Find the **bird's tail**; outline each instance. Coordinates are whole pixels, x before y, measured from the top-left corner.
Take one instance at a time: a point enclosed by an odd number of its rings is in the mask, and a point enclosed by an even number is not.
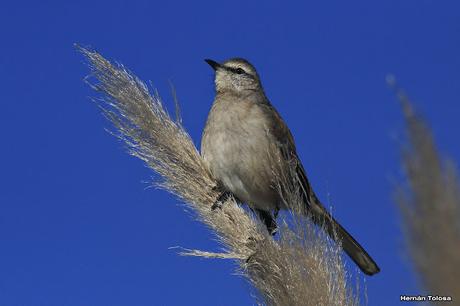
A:
[[[380,269],[376,263],[360,244],[335,220],[319,201],[315,196],[312,202],[313,202],[309,210],[311,212],[314,222],[325,229],[329,236],[335,240],[340,242],[343,249],[347,254],[365,274],[370,275],[378,273]]]
[[[376,263],[358,242],[339,224],[325,208],[316,196],[310,185],[305,173],[305,171],[299,161],[296,170],[297,178],[299,181],[307,214],[311,216],[315,224],[323,227],[331,238],[341,243],[343,249],[348,255],[365,274],[370,275],[377,274],[380,270]]]

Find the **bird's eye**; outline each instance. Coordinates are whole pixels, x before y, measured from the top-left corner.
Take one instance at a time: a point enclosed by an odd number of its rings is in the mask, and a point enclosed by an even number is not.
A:
[[[238,68],[234,71],[238,74],[242,74],[246,72],[242,69],[242,68]]]

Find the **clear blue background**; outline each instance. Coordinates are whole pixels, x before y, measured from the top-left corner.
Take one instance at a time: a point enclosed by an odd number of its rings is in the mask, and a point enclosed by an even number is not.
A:
[[[254,305],[249,286],[242,277],[232,276],[234,263],[223,261],[181,257],[170,246],[218,250],[208,230],[183,209],[178,200],[163,191],[146,188],[152,174],[142,163],[126,154],[123,145],[104,131],[109,125],[87,97],[95,95],[82,81],[88,72],[83,59],[73,48],[74,41],[92,46],[109,58],[122,62],[144,80],[152,80],[172,110],[168,79],[175,84],[181,104],[185,125],[197,145],[213,98],[213,72],[202,60],[208,58],[219,60],[237,56],[248,58],[258,69],[269,97],[292,129],[299,151],[312,183],[325,203],[334,207],[335,215],[375,257],[383,272],[366,280],[369,305],[398,305],[399,294],[420,293],[404,250],[397,211],[392,198],[393,189],[401,177],[398,148],[402,138],[403,123],[396,99],[385,83],[386,73],[394,73],[432,126],[441,151],[460,161],[460,144],[458,140],[460,109],[460,3],[456,1],[391,0],[383,1],[324,1],[283,4],[278,1],[182,1],[112,1],[95,2],[1,1],[0,11],[0,305]]]

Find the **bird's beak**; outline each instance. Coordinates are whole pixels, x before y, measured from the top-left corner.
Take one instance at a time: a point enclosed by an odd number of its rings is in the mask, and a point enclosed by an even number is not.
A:
[[[209,59],[205,59],[205,62],[209,64],[215,71],[222,66],[221,65],[221,64],[213,60]]]

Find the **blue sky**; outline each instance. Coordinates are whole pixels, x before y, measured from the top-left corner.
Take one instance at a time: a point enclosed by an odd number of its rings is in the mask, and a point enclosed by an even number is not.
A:
[[[151,80],[161,93],[167,106],[172,109],[169,80],[175,85],[182,109],[184,124],[197,145],[213,98],[212,70],[203,61],[204,57],[219,60],[237,56],[249,59],[258,69],[268,96],[287,122],[295,137],[300,155],[314,187],[324,202],[334,207],[335,216],[368,250],[380,265],[383,272],[366,280],[369,305],[393,305],[398,303],[400,294],[420,293],[405,252],[392,192],[401,177],[398,147],[402,140],[403,121],[396,99],[385,83],[385,76],[392,72],[410,95],[433,128],[440,150],[459,162],[460,146],[458,139],[460,108],[460,5],[458,1],[392,0],[388,1],[324,1],[283,4],[278,1],[251,2],[247,1],[179,1],[11,2],[0,3],[0,100],[1,106],[0,137],[0,305],[253,305],[249,286],[241,277],[233,276],[233,262],[179,257],[171,245],[215,251],[218,247],[209,231],[186,212],[177,199],[163,191],[147,188],[152,174],[141,162],[127,155],[122,144],[104,131],[109,125],[87,97],[95,95],[82,81],[88,71],[81,56],[73,48],[74,41],[93,47],[107,57],[121,62],[144,80]]]

